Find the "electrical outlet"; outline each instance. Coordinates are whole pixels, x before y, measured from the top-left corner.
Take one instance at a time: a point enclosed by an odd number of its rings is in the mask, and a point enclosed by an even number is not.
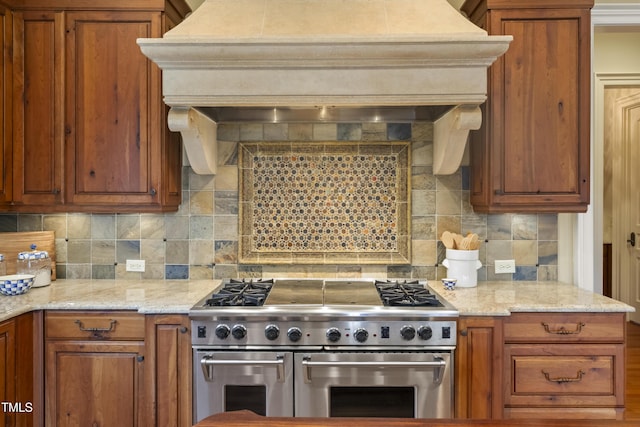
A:
[[[129,272],[145,272],[145,260],[131,260],[127,259],[126,262],[126,271]]]
[[[515,273],[515,260],[495,260],[495,274],[511,273]]]

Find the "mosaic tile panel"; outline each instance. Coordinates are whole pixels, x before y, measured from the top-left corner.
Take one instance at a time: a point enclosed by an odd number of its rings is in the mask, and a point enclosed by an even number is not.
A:
[[[333,263],[410,264],[409,245],[409,143],[309,143],[246,143],[242,144],[239,151],[241,215],[240,262],[285,263]]]

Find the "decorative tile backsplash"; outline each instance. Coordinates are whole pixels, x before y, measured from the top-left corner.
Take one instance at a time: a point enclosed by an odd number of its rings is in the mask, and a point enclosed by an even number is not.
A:
[[[450,176],[434,176],[432,172],[433,147],[432,143],[433,125],[429,122],[407,123],[263,123],[221,124],[218,128],[219,173],[215,176],[196,175],[186,166],[183,175],[183,202],[178,212],[163,214],[0,214],[0,231],[27,231],[54,230],[56,234],[57,273],[60,278],[113,278],[188,279],[239,277],[285,277],[412,278],[433,279],[446,276],[446,269],[441,265],[446,251],[438,238],[444,230],[460,233],[473,232],[480,234],[481,239],[479,280],[557,280],[557,216],[553,214],[510,214],[488,215],[474,213],[469,203],[469,172],[466,165]],[[299,144],[332,141],[346,141],[345,145],[401,141],[407,147],[410,164],[409,191],[411,204],[409,230],[410,264],[326,263],[302,264],[240,263],[238,147],[240,143],[253,142],[280,144],[284,141]],[[501,259],[516,259],[516,274],[493,275],[493,263]],[[125,272],[126,259],[146,259],[146,273]]]
[[[292,264],[410,264],[408,227],[409,223],[409,144],[405,142],[352,143],[352,142],[321,142],[241,143],[239,151],[240,185],[240,220],[239,261],[243,263]]]

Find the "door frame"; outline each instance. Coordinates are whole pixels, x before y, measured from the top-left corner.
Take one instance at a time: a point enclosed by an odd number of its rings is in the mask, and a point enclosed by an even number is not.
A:
[[[626,237],[628,233],[629,213],[626,208],[613,208],[612,240],[612,297],[633,306],[631,290],[628,286],[622,286],[620,278],[627,275],[630,267],[628,257],[623,257]],[[629,184],[629,179],[625,180],[621,177],[629,176],[628,163],[624,161],[618,167],[614,167],[613,177],[613,194],[618,196],[613,199],[614,203],[620,200],[620,188],[622,183],[623,190],[622,193],[626,194],[630,191]],[[626,86],[630,85],[640,87],[640,73],[619,78],[613,76],[611,80],[604,80],[605,87],[620,86]],[[629,142],[625,136],[616,134],[612,141],[612,151],[625,154],[626,159],[627,149]],[[616,117],[620,111],[615,111]],[[626,133],[626,128],[621,130]],[[639,95],[633,95],[637,98]]]
[[[624,79],[625,75],[600,74],[596,75],[592,75],[591,114],[591,203],[586,213],[575,215],[575,223],[564,228],[558,239],[567,238],[573,242],[573,247],[569,249],[568,254],[573,248],[573,283],[579,287],[598,293],[602,293],[602,281],[603,235],[602,231],[603,211],[602,207],[603,199],[603,120],[602,108],[605,82],[610,82],[614,79]],[[596,27],[605,26],[627,26],[640,28],[640,4],[633,4],[629,3],[617,4],[595,4],[591,12],[591,40],[593,40]],[[559,263],[563,253],[559,251]],[[614,283],[612,292],[616,292]]]

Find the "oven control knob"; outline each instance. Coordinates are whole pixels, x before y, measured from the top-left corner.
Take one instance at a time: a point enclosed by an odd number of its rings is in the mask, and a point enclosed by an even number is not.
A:
[[[299,341],[302,337],[302,333],[299,327],[292,327],[287,331],[287,335],[289,339],[293,342],[295,342]]]
[[[279,330],[278,326],[274,325],[267,325],[265,329],[265,337],[269,340],[274,340],[278,338],[279,334]]]
[[[224,324],[219,324],[215,329],[215,334],[217,338],[222,339],[226,339],[229,335],[231,331],[229,327],[230,326],[228,326]]]
[[[336,342],[340,339],[341,335],[341,334],[338,328],[329,328],[326,333],[326,335],[327,339],[331,342]]]
[[[404,340],[410,340],[414,339],[416,332],[414,327],[409,325],[406,325],[401,328],[400,332],[401,336]]]
[[[361,343],[366,341],[368,337],[368,333],[366,329],[360,328],[354,332],[354,339],[355,337],[356,341],[361,342]]]
[[[421,326],[418,330],[418,336],[423,340],[429,340],[432,336],[432,331],[431,327],[427,326]]]
[[[241,339],[245,338],[247,334],[247,330],[245,326],[241,325],[234,325],[231,332],[232,336],[237,339]]]

